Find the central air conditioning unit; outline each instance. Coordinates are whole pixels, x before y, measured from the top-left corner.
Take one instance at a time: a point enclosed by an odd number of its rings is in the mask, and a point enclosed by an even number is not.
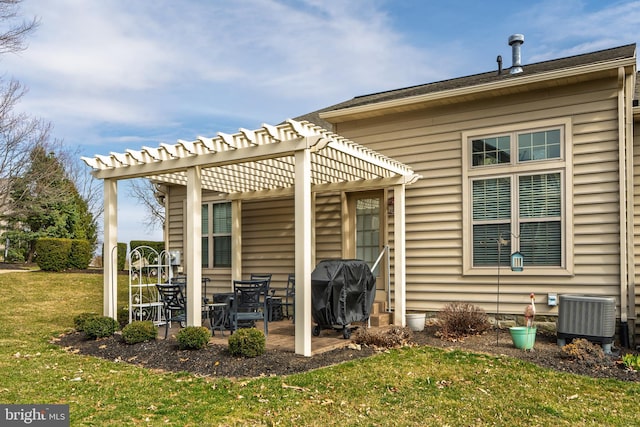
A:
[[[611,353],[611,347],[614,340],[615,331],[616,309],[615,297],[610,297],[579,295],[559,295],[559,308],[557,326],[557,342],[559,346],[564,346],[567,339],[582,338],[601,344],[605,353]]]

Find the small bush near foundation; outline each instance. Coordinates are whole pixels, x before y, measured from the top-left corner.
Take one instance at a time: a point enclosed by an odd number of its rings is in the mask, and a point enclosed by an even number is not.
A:
[[[254,357],[264,354],[266,347],[266,337],[262,331],[252,328],[247,328],[245,329],[239,329],[230,336],[228,342],[228,348],[230,353],[235,356]]]
[[[636,371],[640,370],[640,355],[636,354],[629,353],[622,355],[622,361],[624,365],[627,369]]]
[[[122,306],[124,307],[120,307],[117,311],[117,316],[118,322],[121,328],[124,328],[129,322],[129,311],[127,306]]]
[[[483,333],[490,329],[491,326],[485,311],[479,307],[469,303],[454,302],[446,305],[437,315],[439,321],[440,329],[437,333],[442,339],[453,340],[463,338],[467,336],[478,335]]]
[[[352,337],[352,339],[356,344],[365,345],[381,349],[396,348],[402,347],[411,344],[413,336],[412,331],[408,328],[404,328],[396,326],[393,326],[387,329],[379,329],[359,328]]]
[[[118,328],[118,324],[116,320],[110,317],[104,316],[100,316],[92,318],[85,321],[84,326],[84,331],[89,339],[94,339],[106,337],[113,335]]]
[[[122,330],[122,336],[124,341],[128,344],[132,344],[155,340],[157,336],[157,329],[152,321],[135,321],[125,326]]]
[[[584,363],[590,366],[601,365],[606,360],[604,352],[601,346],[594,344],[587,340],[582,338],[572,340],[572,342],[562,347],[562,352],[561,350],[562,357],[583,363]]]
[[[99,314],[91,312],[84,312],[75,316],[73,320],[74,322],[75,329],[78,331],[84,331],[85,329],[85,323],[90,319],[100,317]]]
[[[187,350],[195,350],[204,348],[208,343],[211,337],[211,331],[205,327],[199,326],[187,326],[179,331],[176,337],[180,349]]]

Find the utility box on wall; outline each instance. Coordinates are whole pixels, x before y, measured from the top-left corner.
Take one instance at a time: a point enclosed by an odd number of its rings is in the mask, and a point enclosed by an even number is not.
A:
[[[615,297],[578,295],[560,295],[557,328],[557,342],[559,346],[564,346],[567,339],[582,338],[602,344],[605,353],[610,353],[615,333],[615,319],[616,311]]]
[[[181,251],[179,250],[172,250],[168,253],[170,253],[170,264],[173,266],[180,266],[181,264]]]

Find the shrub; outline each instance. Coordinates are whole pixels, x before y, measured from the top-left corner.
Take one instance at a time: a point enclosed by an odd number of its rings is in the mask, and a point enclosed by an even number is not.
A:
[[[36,262],[40,269],[44,271],[64,271],[68,266],[68,259],[72,244],[72,239],[52,238],[41,238],[36,241]]]
[[[180,330],[176,336],[178,343],[180,349],[202,349],[207,345],[211,336],[210,330],[205,327],[199,326],[189,326]]]
[[[72,240],[69,254],[68,259],[68,267],[71,268],[83,270],[88,267],[93,255],[92,247],[89,241],[80,239]]]
[[[627,353],[622,356],[622,361],[626,368],[632,370],[636,371],[640,370],[640,355],[638,354]]]
[[[584,363],[589,366],[594,366],[603,364],[605,361],[605,355],[601,346],[594,344],[587,340],[582,338],[572,340],[572,342],[562,347],[561,355],[565,358]]]
[[[257,329],[251,328],[239,329],[230,336],[228,342],[228,348],[230,353],[234,356],[255,357],[264,354],[266,347],[266,338],[263,332]]]
[[[24,262],[25,260],[24,254],[22,250],[14,248],[9,248],[6,252],[6,256],[4,260],[6,262]]]
[[[98,317],[100,316],[96,313],[92,312],[83,312],[74,317],[74,320],[73,318],[75,329],[78,331],[84,331],[85,329],[85,324],[87,320]]]
[[[116,320],[110,317],[106,316],[98,316],[86,320],[84,324],[84,331],[88,338],[93,339],[101,338],[110,336],[114,334],[118,327],[118,324]]]
[[[70,268],[81,269],[87,269],[92,256],[92,248],[90,242],[86,240],[58,238],[41,238],[36,241],[36,262],[43,271],[62,271]]]
[[[117,261],[116,259],[117,266],[117,270],[121,271],[125,270],[126,261],[127,253],[127,244],[125,243],[121,242],[117,243]]]
[[[152,321],[135,321],[125,326],[122,330],[122,337],[127,344],[133,344],[148,341],[155,340],[157,336],[157,329]]]
[[[394,326],[387,329],[379,329],[359,328],[355,333],[352,338],[353,341],[358,344],[387,349],[390,348],[396,348],[408,345],[412,342],[413,332],[408,328]]]
[[[485,311],[479,307],[469,303],[454,302],[446,305],[438,314],[439,325],[440,327],[438,334],[442,339],[458,339],[468,336],[481,334],[489,330],[491,326]]]
[[[118,323],[120,326],[120,328],[124,328],[129,322],[129,310],[127,306],[121,306],[117,311],[117,319]]]

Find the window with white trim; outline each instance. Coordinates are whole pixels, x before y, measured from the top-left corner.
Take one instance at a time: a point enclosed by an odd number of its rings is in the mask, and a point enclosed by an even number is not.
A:
[[[566,222],[564,214],[566,165],[565,160],[565,126],[555,126],[546,128],[515,130],[479,136],[466,135],[463,143],[468,144],[463,151],[466,159],[467,200],[464,201],[470,224],[468,232],[471,250],[465,253],[470,258],[465,264],[471,268],[509,266],[511,252],[518,251],[524,255],[525,267],[565,268],[565,238]],[[498,249],[498,241],[505,245]]]
[[[231,203],[226,202],[220,203],[207,203],[202,205],[202,268],[210,268],[231,267]]]

